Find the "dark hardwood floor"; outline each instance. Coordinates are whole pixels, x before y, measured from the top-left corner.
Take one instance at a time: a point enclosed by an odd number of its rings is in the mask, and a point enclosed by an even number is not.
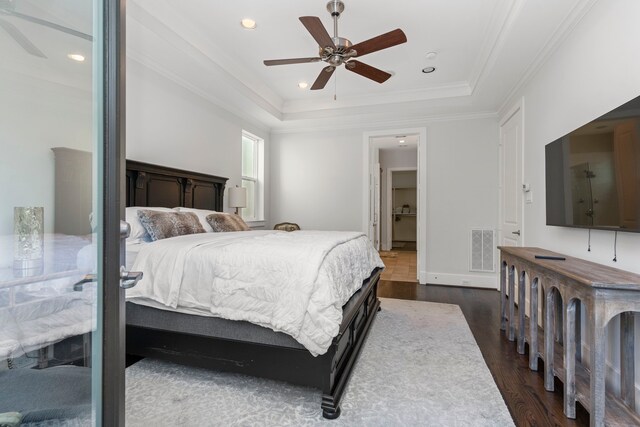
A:
[[[589,424],[589,414],[578,403],[577,420],[570,420],[563,415],[562,383],[556,380],[556,392],[548,392],[544,389],[543,368],[542,360],[538,372],[531,371],[528,366],[528,348],[527,356],[518,354],[515,342],[509,342],[500,330],[500,313],[499,292],[492,290],[425,285],[403,282],[380,281],[378,295],[382,297],[435,302],[459,305],[463,312],[487,364],[517,426],[581,426]]]

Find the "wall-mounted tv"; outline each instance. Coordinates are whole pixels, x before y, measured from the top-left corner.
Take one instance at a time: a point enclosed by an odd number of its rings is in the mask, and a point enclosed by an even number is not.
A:
[[[638,97],[545,146],[546,172],[546,225],[603,229],[621,231],[640,232],[640,97]]]

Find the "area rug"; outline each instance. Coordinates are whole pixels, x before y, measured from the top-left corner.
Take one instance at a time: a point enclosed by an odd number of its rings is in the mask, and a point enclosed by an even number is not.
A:
[[[146,358],[127,369],[126,426],[331,426],[513,426],[513,422],[461,311],[457,305],[389,299],[382,299],[382,311],[378,314],[352,376],[341,405],[342,415],[336,420],[323,420],[320,407],[321,395],[320,390],[236,374],[224,373],[189,367]]]

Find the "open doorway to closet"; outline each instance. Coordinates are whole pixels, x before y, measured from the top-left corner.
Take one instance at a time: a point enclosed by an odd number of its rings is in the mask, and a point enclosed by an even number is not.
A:
[[[420,133],[395,133],[391,135],[370,136],[368,142],[370,165],[369,193],[370,223],[370,233],[386,267],[382,276],[383,280],[402,282],[417,282],[419,278],[419,252],[420,233],[419,218],[421,217],[419,189],[419,149]]]

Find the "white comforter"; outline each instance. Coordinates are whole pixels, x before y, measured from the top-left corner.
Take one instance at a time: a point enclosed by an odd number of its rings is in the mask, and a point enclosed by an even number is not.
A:
[[[132,269],[145,272],[143,280],[127,292],[128,301],[195,314],[215,316],[233,320],[243,320],[289,334],[315,355],[324,354],[338,332],[342,317],[342,307],[376,267],[384,266],[377,253],[363,233],[346,232],[297,231],[289,233],[278,231],[251,231],[247,232],[194,234],[162,240],[147,244],[140,250]]]

